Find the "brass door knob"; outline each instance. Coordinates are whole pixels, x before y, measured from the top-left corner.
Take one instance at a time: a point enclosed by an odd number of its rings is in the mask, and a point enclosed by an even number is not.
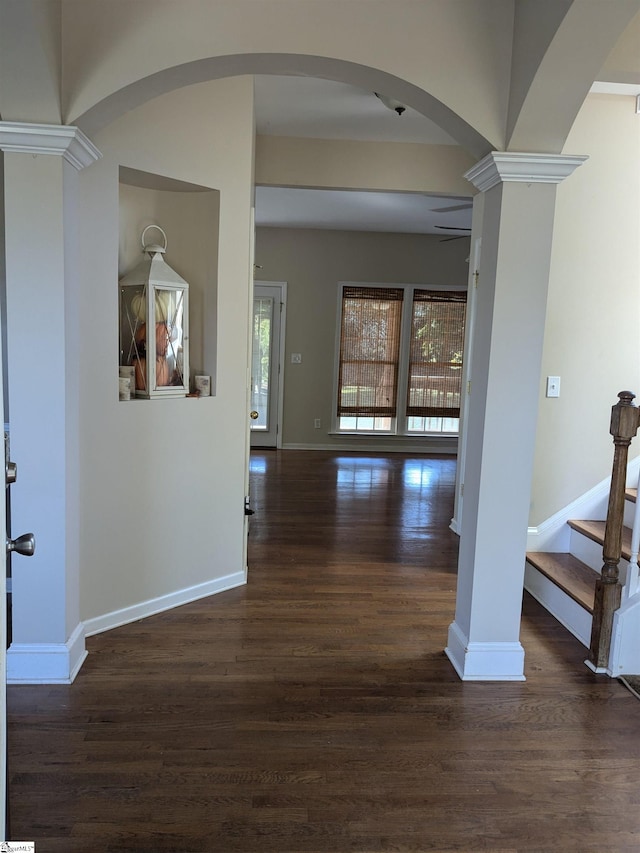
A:
[[[250,413],[250,418],[254,420],[258,419],[259,415],[258,411],[254,410],[253,409]]]

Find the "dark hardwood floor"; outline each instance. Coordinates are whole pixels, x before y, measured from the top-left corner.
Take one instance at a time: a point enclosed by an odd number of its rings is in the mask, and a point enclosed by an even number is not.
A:
[[[455,464],[450,458],[287,451],[252,453],[251,479],[254,509],[249,540],[250,568],[248,585],[88,639],[89,656],[74,685],[9,688],[10,800],[13,839],[36,841],[36,853],[125,853],[159,851],[186,853],[345,853],[349,851],[635,851],[640,849],[640,703],[618,682],[593,674],[582,664],[587,651],[526,595],[521,639],[526,649],[526,683],[461,683],[443,653],[455,603],[457,539],[447,528],[452,514]]]

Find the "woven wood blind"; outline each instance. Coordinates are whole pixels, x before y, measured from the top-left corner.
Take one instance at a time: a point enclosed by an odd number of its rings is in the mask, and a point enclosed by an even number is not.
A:
[[[343,287],[338,393],[338,415],[354,416],[396,417],[396,407],[403,290],[399,288]]]
[[[458,418],[460,414],[460,404],[466,307],[466,291],[441,291],[415,290],[413,303],[407,405],[407,416]]]

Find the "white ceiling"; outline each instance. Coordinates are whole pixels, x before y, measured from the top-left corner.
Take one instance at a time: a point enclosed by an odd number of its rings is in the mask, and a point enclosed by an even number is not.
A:
[[[387,108],[375,94],[346,84],[314,78],[278,76],[257,76],[255,80],[256,128],[258,134],[310,138],[436,144],[456,144],[454,140],[427,118],[408,107],[401,116]],[[457,206],[471,200],[462,198],[438,197],[421,194],[321,190],[276,187],[256,187],[256,224],[260,226],[439,234],[444,237],[468,234],[466,230],[449,231],[449,227],[470,228],[471,210],[434,214],[434,208]],[[447,226],[440,230],[436,225]]]
[[[429,119],[409,108],[401,116],[389,109],[374,94],[346,84],[315,78],[261,75],[255,78],[256,130],[261,135],[433,144],[457,144]],[[256,224],[262,226],[441,234],[445,237],[467,234],[468,230],[447,230],[451,228],[468,229],[471,223],[471,210],[434,213],[434,208],[453,207],[471,199],[435,197],[419,194],[318,190],[275,187],[258,187],[256,193]],[[617,88],[612,83],[595,83],[592,92],[638,94],[640,86]]]
[[[434,144],[456,144],[455,140],[429,119],[409,107],[401,116],[387,108],[375,94],[347,84],[315,78],[261,75],[255,78],[255,105],[256,127],[258,134],[328,139],[342,139]]]

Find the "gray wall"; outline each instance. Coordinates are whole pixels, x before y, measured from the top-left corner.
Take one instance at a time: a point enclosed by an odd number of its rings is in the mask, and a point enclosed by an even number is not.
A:
[[[333,391],[338,285],[339,281],[394,283],[428,285],[466,285],[468,274],[469,239],[444,242],[439,236],[295,229],[257,228],[255,262],[263,267],[255,275],[262,281],[286,281],[288,285],[284,390],[283,446],[352,447],[366,449],[373,446],[390,448],[413,447],[451,452],[456,450],[456,442],[449,439],[428,440],[423,438],[405,440],[354,438],[328,435],[334,406]],[[291,352],[302,353],[302,364],[291,364]],[[315,418],[321,418],[322,429],[314,429]]]

